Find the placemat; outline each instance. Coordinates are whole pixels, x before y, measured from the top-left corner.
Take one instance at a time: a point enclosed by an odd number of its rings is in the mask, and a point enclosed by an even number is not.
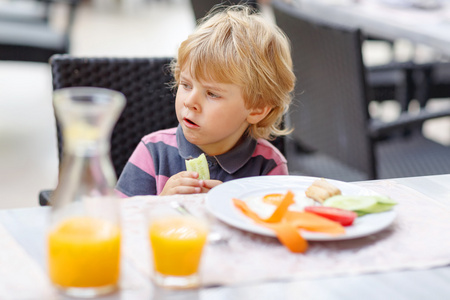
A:
[[[308,251],[303,254],[291,253],[274,238],[262,236],[233,228],[219,221],[214,221],[213,230],[218,231],[229,238],[228,243],[212,244],[206,247],[201,267],[203,284],[207,286],[240,284],[258,282],[268,280],[282,280],[323,278],[340,275],[351,275],[399,270],[431,268],[450,264],[450,223],[450,210],[433,200],[407,187],[388,180],[357,183],[356,184],[391,197],[399,203],[395,208],[397,217],[392,225],[383,231],[366,237],[343,241],[310,242]],[[167,205],[170,201],[177,200],[183,202],[191,211],[204,212],[204,195],[158,197],[150,196],[129,198],[122,202],[124,237],[123,251],[125,258],[147,277],[151,277],[151,268],[150,253],[144,218],[144,212],[159,205]]]

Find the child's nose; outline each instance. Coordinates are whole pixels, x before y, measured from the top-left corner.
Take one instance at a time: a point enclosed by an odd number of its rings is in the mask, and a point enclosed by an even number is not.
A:
[[[184,103],[185,107],[189,108],[190,109],[197,110],[197,112],[200,108],[200,93],[194,89],[189,95],[185,100]]]

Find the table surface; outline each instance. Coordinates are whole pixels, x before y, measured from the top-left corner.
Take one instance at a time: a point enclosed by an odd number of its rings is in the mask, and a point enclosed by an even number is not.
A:
[[[438,9],[422,9],[411,7],[394,6],[383,3],[388,1],[374,0],[361,0],[357,1],[351,0],[291,0],[294,5],[300,10],[305,13],[323,20],[356,27],[361,28],[364,33],[390,39],[405,39],[417,44],[421,44],[426,45],[443,54],[450,55],[450,1],[446,0],[441,0],[442,6]]]
[[[360,275],[332,276],[325,278],[306,280],[290,280],[270,281],[224,286],[210,287],[196,290],[178,291],[161,290],[153,286],[150,280],[137,271],[131,264],[125,262],[123,271],[133,278],[133,284],[124,287],[121,291],[100,299],[248,299],[381,299],[447,299],[450,294],[450,267],[446,266],[420,270],[407,270],[372,273]],[[10,237],[15,240],[24,251],[24,255],[30,258],[44,273],[45,267],[45,258],[44,235],[49,208],[44,207],[0,210],[0,223]],[[382,182],[392,183],[412,189],[418,193],[423,194],[423,198],[440,203],[444,207],[450,208],[450,174],[433,176],[402,178],[380,181],[358,182],[354,184],[366,186],[371,183]],[[9,286],[2,286],[2,278],[0,278],[0,295],[4,292],[8,292],[10,299],[26,299]],[[442,238],[447,240],[448,232],[444,232]],[[1,271],[0,276],[6,276]]]

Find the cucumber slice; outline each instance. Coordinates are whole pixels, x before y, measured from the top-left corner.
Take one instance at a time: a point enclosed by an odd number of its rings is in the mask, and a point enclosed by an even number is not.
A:
[[[200,156],[194,159],[187,160],[185,161],[186,165],[186,170],[189,171],[197,172],[199,174],[199,178],[197,179],[204,180],[209,180],[210,178],[209,168],[208,165],[205,154],[203,152]]]
[[[350,210],[357,212],[359,216],[371,213],[377,213],[387,211],[391,209],[397,202],[388,197],[384,196],[335,196],[330,198],[325,201],[324,206],[329,206],[343,209]]]
[[[382,196],[375,196],[373,197],[377,200],[377,204],[369,208],[363,209],[357,212],[360,213],[377,213],[386,211],[390,210],[393,206],[397,204],[397,202],[388,197]]]
[[[377,205],[377,200],[373,197],[349,196],[338,195],[329,198],[325,201],[323,205],[326,206],[344,209],[354,211],[366,211],[371,207]]]
[[[389,197],[385,196],[372,196],[375,197],[378,203],[386,204],[390,204],[393,205],[397,204],[397,202]]]

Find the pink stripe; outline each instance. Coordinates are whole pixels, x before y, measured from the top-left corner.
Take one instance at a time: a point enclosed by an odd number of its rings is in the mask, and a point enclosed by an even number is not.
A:
[[[162,142],[168,145],[172,146],[177,147],[176,138],[176,128],[171,128],[169,129],[161,130],[150,134],[143,137],[141,142],[138,145],[136,149],[133,153],[129,160],[133,164],[152,176],[155,176],[155,172],[153,159],[145,145],[149,143],[153,143]]]
[[[274,159],[277,165],[282,164],[286,164],[287,162],[286,160],[279,150],[268,141],[263,139],[259,139],[257,140],[258,144],[255,151],[252,156],[254,157],[257,156],[262,156],[266,159]]]
[[[142,142],[140,142],[135,150],[131,156],[129,160],[129,162],[133,163],[136,166],[141,169],[145,172],[153,176],[154,176],[155,172],[154,166],[153,159],[148,150]]]
[[[116,189],[114,191],[117,196],[121,198],[129,198],[129,197],[120,191]]]
[[[165,185],[169,179],[169,177],[163,175],[159,175],[155,177],[156,181],[156,184],[157,190],[156,194],[159,195],[162,191]]]
[[[176,138],[176,129],[178,128],[171,128],[169,129],[161,130],[150,134],[144,137],[142,140],[145,144],[152,143],[162,142],[170,146],[172,146],[177,147]]]
[[[267,175],[289,175],[288,171],[287,164],[282,164],[280,165],[279,165],[270,171]]]

